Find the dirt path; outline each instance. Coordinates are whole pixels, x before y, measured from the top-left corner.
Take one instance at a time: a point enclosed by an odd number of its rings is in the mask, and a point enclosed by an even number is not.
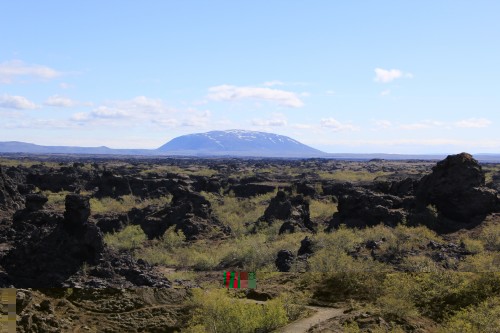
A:
[[[343,314],[343,309],[332,308],[326,307],[306,306],[306,308],[316,311],[312,316],[305,318],[299,320],[291,323],[275,331],[281,333],[298,333],[307,332],[308,329],[315,325],[319,323],[327,320],[331,318],[339,316]]]

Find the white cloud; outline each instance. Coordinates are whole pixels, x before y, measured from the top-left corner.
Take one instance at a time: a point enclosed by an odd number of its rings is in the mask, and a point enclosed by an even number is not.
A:
[[[179,122],[175,119],[171,118],[167,118],[163,119],[153,119],[152,121],[153,123],[162,127],[173,127],[178,126]]]
[[[280,86],[285,85],[285,83],[281,81],[277,80],[272,80],[274,81],[268,81],[263,83],[263,85],[268,87],[275,86]]]
[[[411,130],[426,129],[436,127],[440,127],[445,126],[445,123],[439,121],[431,120],[425,120],[418,122],[414,123],[404,124],[400,125],[399,128],[405,130]]]
[[[327,90],[325,93],[328,95],[334,95],[337,93],[333,90]]]
[[[376,128],[386,129],[392,127],[392,122],[387,120],[378,120],[374,122],[376,123],[374,124],[378,127]]]
[[[345,123],[343,123],[331,117],[329,118],[323,118],[320,123],[322,127],[329,128],[336,132],[345,131],[355,131],[359,130],[359,127],[357,127],[351,124]]]
[[[123,118],[127,118],[131,115],[129,113],[123,110],[108,107],[104,106],[100,106],[92,111],[90,115],[95,118],[114,119]]]
[[[148,98],[144,96],[138,96],[129,101],[125,101],[117,103],[120,106],[126,109],[130,109],[132,110],[153,113],[164,113],[169,111],[164,105],[163,101],[160,99],[154,99]]]
[[[181,126],[190,127],[205,127],[207,126],[211,116],[211,112],[209,110],[201,111],[192,110],[188,110],[189,116],[184,119],[181,123]]]
[[[468,118],[470,119],[465,119],[457,122],[454,124],[458,127],[465,128],[482,128],[487,127],[492,123],[490,120],[483,118]]]
[[[256,119],[252,120],[252,125],[256,126],[273,127],[285,126],[287,125],[287,121],[286,116],[280,113],[276,113],[272,115],[272,118],[266,119]]]
[[[79,112],[72,115],[71,119],[78,122],[86,121],[90,119],[91,118],[90,113],[83,112]]]
[[[146,122],[162,121],[164,119],[169,119],[171,114],[176,111],[165,106],[162,100],[148,98],[144,96],[139,96],[130,100],[114,101],[106,103],[89,112],[79,113],[74,114],[72,118],[73,120],[81,122],[86,121],[98,121],[126,119],[137,123]],[[87,102],[83,105],[89,105]]]
[[[73,107],[79,104],[78,103],[78,102],[66,97],[56,95],[50,97],[46,100],[44,104],[48,106],[61,107]]]
[[[68,83],[63,82],[59,84],[59,87],[63,89],[68,89],[74,87]]]
[[[453,123],[449,122],[445,122],[434,120],[424,120],[412,123],[408,123],[404,124],[393,123],[387,120],[381,120],[373,121],[376,126],[375,130],[376,129],[386,129],[391,128],[403,130],[421,130],[435,128],[451,129],[453,126],[463,128],[481,128],[488,127],[492,123],[490,120],[483,118],[471,118],[458,121]]]
[[[382,96],[387,96],[391,94],[391,90],[389,89],[385,89],[387,90],[383,90],[380,94]]]
[[[375,68],[375,73],[376,75],[374,80],[377,82],[387,83],[399,78],[413,78],[413,74],[409,73],[404,73],[400,70],[396,69],[392,69],[388,70],[380,68]]]
[[[5,95],[7,94],[0,96],[0,108],[21,110],[34,109],[37,107],[36,104],[30,101],[24,97],[22,96]]]
[[[310,129],[314,128],[314,125],[309,124],[305,124],[297,123],[295,124],[291,124],[290,127],[298,129]]]
[[[251,99],[264,100],[274,102],[282,106],[297,108],[302,107],[304,104],[297,94],[287,91],[269,88],[253,87],[240,87],[228,85],[222,85],[209,88],[208,98],[217,101],[229,101],[245,99]]]
[[[1,63],[0,64],[0,83],[11,83],[15,77],[25,76],[26,77],[33,77],[41,79],[52,79],[62,75],[62,73],[56,70],[46,66],[31,64],[26,64],[19,60],[13,60]]]

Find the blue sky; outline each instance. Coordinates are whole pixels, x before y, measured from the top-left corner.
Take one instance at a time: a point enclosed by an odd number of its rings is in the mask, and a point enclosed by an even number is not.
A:
[[[3,1],[0,8],[0,141],[22,141],[48,145],[108,146],[114,148],[156,148],[178,135],[224,129],[241,129],[267,131],[290,136],[313,147],[329,152],[451,153],[462,151],[500,153],[500,1],[284,1],[20,1]]]

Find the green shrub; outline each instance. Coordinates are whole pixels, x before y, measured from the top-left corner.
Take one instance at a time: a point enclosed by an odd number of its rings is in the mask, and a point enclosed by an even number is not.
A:
[[[315,274],[308,279],[316,282],[313,298],[328,302],[335,302],[352,300],[369,301],[374,301],[382,295],[383,291],[383,282],[387,273],[371,272],[332,272],[320,278]]]
[[[274,192],[249,198],[238,198],[230,193],[226,196],[222,197],[212,193],[202,192],[202,195],[209,201],[216,216],[225,224],[230,226],[236,236],[241,236],[247,232],[245,225],[245,223],[258,221],[256,220],[263,215],[268,204],[267,202],[276,195],[276,190]]]
[[[314,199],[310,201],[310,216],[312,220],[321,220],[319,221],[330,219],[335,212],[337,212],[337,205],[332,202],[333,201],[317,200]]]
[[[151,264],[159,264],[169,266],[177,265],[178,261],[175,257],[170,251],[166,251],[164,247],[160,245],[156,244],[152,244],[152,245],[145,247],[135,251],[134,255],[136,259],[142,259]]]
[[[190,324],[191,332],[201,332],[202,325],[206,332],[221,333],[243,332],[241,333],[253,333],[257,329],[262,329],[267,333],[287,323],[286,311],[281,300],[279,299],[268,301],[263,306],[242,300],[235,299],[228,296],[228,291],[224,289],[218,289],[207,291],[196,289],[193,292],[192,304],[194,308],[194,312]]]
[[[403,225],[397,225],[394,229],[394,234],[395,238],[390,237],[390,242],[386,245],[389,249],[397,253],[399,253],[419,249],[425,249],[427,245],[430,241],[442,242],[442,239],[433,231],[424,226],[411,227]]]
[[[359,333],[362,331],[357,323],[358,322],[353,321],[351,322],[345,322],[342,326],[343,333]]]
[[[463,261],[459,263],[458,270],[466,272],[495,272],[500,270],[500,253],[498,252],[488,253],[484,252],[480,253],[466,257]]]
[[[479,236],[479,239],[484,242],[485,248],[491,251],[500,251],[500,224],[491,224],[486,226],[482,229],[482,230]]]
[[[155,199],[142,199],[138,197],[131,195],[126,195],[120,197],[116,199],[109,197],[99,198],[91,198],[90,201],[91,212],[94,214],[100,214],[113,212],[120,213],[125,213],[129,211],[133,208],[137,208],[141,209],[146,207],[150,205],[157,205],[162,206],[169,203],[173,197],[170,195]]]
[[[353,250],[355,246],[361,243],[363,239],[359,236],[358,232],[354,229],[348,228],[344,225],[341,225],[338,229],[330,233],[319,233],[313,237],[315,243],[318,248],[323,248],[329,251],[345,252]]]
[[[419,288],[415,290],[413,302],[419,310],[422,315],[432,318],[434,320],[441,321],[452,313],[470,305],[477,304],[483,301],[488,297],[494,295],[499,295],[500,289],[500,276],[497,274],[485,274],[452,272],[446,271],[446,272],[423,274],[415,274],[414,279]]]
[[[58,211],[64,211],[65,209],[65,200],[66,196],[71,192],[66,191],[62,191],[54,193],[50,191],[43,191],[42,194],[46,196],[48,200],[46,204],[47,207]]]
[[[277,298],[281,303],[281,305],[284,309],[287,317],[289,321],[294,321],[300,318],[303,314],[306,309],[304,305],[306,302],[306,296],[298,292],[293,293],[295,294],[287,293],[283,293]]]
[[[146,240],[146,236],[140,226],[134,225],[129,225],[119,232],[112,234],[107,234],[104,236],[104,240],[107,245],[113,248],[120,250],[132,250],[140,247]]]
[[[441,270],[439,266],[430,258],[426,256],[422,255],[416,256],[409,256],[404,258],[400,267],[403,270],[407,272],[417,272],[426,273],[437,272]]]
[[[309,271],[314,272],[322,272],[326,273],[331,272],[353,272],[363,270],[360,264],[357,262],[350,256],[344,252],[337,249],[331,250],[324,248],[315,253],[308,261],[309,267]]]
[[[480,253],[484,251],[484,246],[482,242],[482,241],[465,237],[461,239],[461,243],[463,244],[466,251],[472,253],[472,254],[476,254]]]
[[[164,234],[160,239],[160,243],[165,249],[170,250],[174,250],[172,249],[178,248],[183,245],[186,239],[186,238],[182,230],[175,230],[175,226],[172,226],[168,228]]]
[[[447,319],[440,332],[445,333],[445,332],[468,333],[496,333],[500,332],[500,297],[493,297],[477,305],[467,307],[458,311]]]
[[[418,315],[418,311],[413,300],[418,289],[418,285],[415,282],[412,275],[401,273],[396,273],[392,274],[388,274],[383,283],[383,294],[377,301],[378,304],[384,317],[393,320]]]

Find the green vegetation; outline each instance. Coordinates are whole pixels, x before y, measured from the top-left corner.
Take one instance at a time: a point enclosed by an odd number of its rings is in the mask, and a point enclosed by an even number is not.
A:
[[[381,171],[372,173],[365,171],[341,170],[335,170],[337,171],[325,172],[320,172],[318,173],[321,179],[326,180],[338,181],[349,182],[355,182],[372,181],[379,177],[386,176],[391,173]]]
[[[331,219],[332,215],[337,211],[337,205],[331,201],[327,200],[318,200],[312,199],[314,200],[310,200],[310,216],[313,221],[323,221]]]
[[[172,196],[166,196],[156,199],[142,199],[138,197],[131,195],[126,195],[115,199],[109,197],[99,198],[91,198],[90,200],[91,212],[94,214],[113,213],[125,213],[129,211],[133,208],[141,209],[151,205],[163,206],[171,202]]]
[[[316,198],[308,198],[311,219],[321,225],[316,233],[277,234],[283,221],[275,221],[270,226],[263,222],[258,230],[253,230],[254,223],[260,218],[278,191],[245,199],[236,197],[225,187],[218,193],[201,193],[211,204],[214,215],[224,224],[230,226],[233,232],[229,238],[187,241],[184,234],[171,226],[160,239],[149,240],[139,226],[129,225],[119,232],[104,235],[107,246],[120,251],[125,251],[152,264],[158,264],[170,281],[191,280],[205,289],[193,289],[189,311],[193,315],[185,332],[253,332],[258,328],[269,332],[294,320],[307,312],[303,305],[310,302],[347,308],[354,314],[342,324],[345,332],[362,332],[364,328],[358,320],[362,311],[389,324],[370,328],[371,332],[411,332],[431,323],[435,332],[499,332],[500,294],[500,226],[499,220],[486,221],[473,230],[463,230],[452,234],[440,235],[423,225],[432,226],[443,222],[435,207],[430,206],[394,228],[382,224],[360,229],[341,226],[329,233],[324,231],[325,224],[338,209],[331,196],[323,195]],[[313,161],[311,169],[304,177],[310,177],[318,193],[323,193],[320,180],[361,182],[390,177],[393,173],[391,167],[368,173],[360,162],[349,168],[336,162],[328,162],[315,169]],[[273,298],[264,304],[238,299],[236,295],[243,297],[244,292],[221,290],[219,281],[212,278],[224,270],[258,271],[260,287]],[[173,200],[171,196],[154,199],[144,199],[131,195],[116,198],[90,198],[91,214],[125,213],[134,208],[144,208],[151,205],[161,207]],[[294,177],[293,182],[303,177],[305,165],[273,165],[262,162],[263,166],[248,166],[230,177],[238,179],[258,175],[274,179],[268,183],[275,185],[286,183],[285,177]],[[127,169],[144,176],[171,173],[196,176],[211,176],[217,174],[218,170],[189,165],[185,167],[161,164],[151,165],[141,161],[140,164],[110,163],[110,167]],[[312,240],[314,253],[293,263],[290,275],[277,273],[276,256],[279,250],[288,250],[296,254],[305,235]],[[48,198],[47,208],[63,212],[67,191],[57,192],[43,191]],[[29,166],[41,163],[21,160],[0,159],[0,164]],[[498,168],[490,166],[487,173],[487,180],[491,180]],[[60,168],[58,163],[41,162],[51,167]],[[84,265],[82,271],[88,270],[90,266]],[[81,194],[92,196],[91,192]]]
[[[485,226],[478,237],[479,240],[483,242],[485,248],[491,251],[500,251],[500,224],[491,224]]]
[[[160,264],[182,268],[190,268],[198,271],[215,270],[222,262],[230,265],[240,267],[241,270],[250,271],[260,270],[271,271],[276,271],[274,264],[276,253],[281,249],[289,249],[296,252],[300,244],[300,240],[306,236],[302,233],[277,235],[277,230],[271,228],[269,234],[261,233],[253,235],[245,235],[216,245],[210,241],[199,241],[192,243],[183,243],[177,241],[178,246],[169,248],[163,245],[166,240],[153,241],[137,250],[135,254],[137,258],[141,258],[151,263]]]
[[[209,201],[216,216],[225,224],[231,227],[236,236],[241,236],[248,231],[245,227],[245,223],[249,223],[257,221],[257,219],[263,215],[269,201],[276,196],[277,189],[274,192],[249,198],[238,198],[230,195],[222,197],[222,196],[211,193],[204,192],[200,193]]]
[[[186,168],[182,168],[178,166],[161,164],[159,165],[153,165],[143,166],[143,167],[139,174],[143,176],[148,176],[152,174],[157,174],[164,175],[170,173],[181,175],[188,175],[205,176],[209,177],[218,174],[216,170],[205,168],[198,168],[194,167]]]
[[[447,319],[440,332],[444,333],[448,332],[467,333],[493,333],[500,332],[500,297],[493,297],[477,305],[472,305],[458,311]]]
[[[65,199],[67,194],[71,193],[67,191],[63,191],[54,193],[50,191],[43,191],[42,194],[46,196],[48,199],[47,204],[46,202],[46,207],[57,211],[64,211],[65,209]]]
[[[193,292],[192,302],[194,309],[194,314],[190,324],[190,328],[185,331],[193,333],[197,332],[230,333],[234,332],[253,333],[256,329],[260,329],[264,332],[270,332],[277,328],[285,325],[288,321],[287,313],[284,302],[280,297],[267,302],[263,305],[257,304],[236,299],[229,296],[227,291],[223,289],[218,289],[207,291],[196,289]]]
[[[131,225],[126,227],[122,231],[112,234],[106,234],[104,238],[105,243],[109,246],[118,250],[126,250],[130,251],[139,248],[146,240],[146,236],[140,227],[141,226]]]

